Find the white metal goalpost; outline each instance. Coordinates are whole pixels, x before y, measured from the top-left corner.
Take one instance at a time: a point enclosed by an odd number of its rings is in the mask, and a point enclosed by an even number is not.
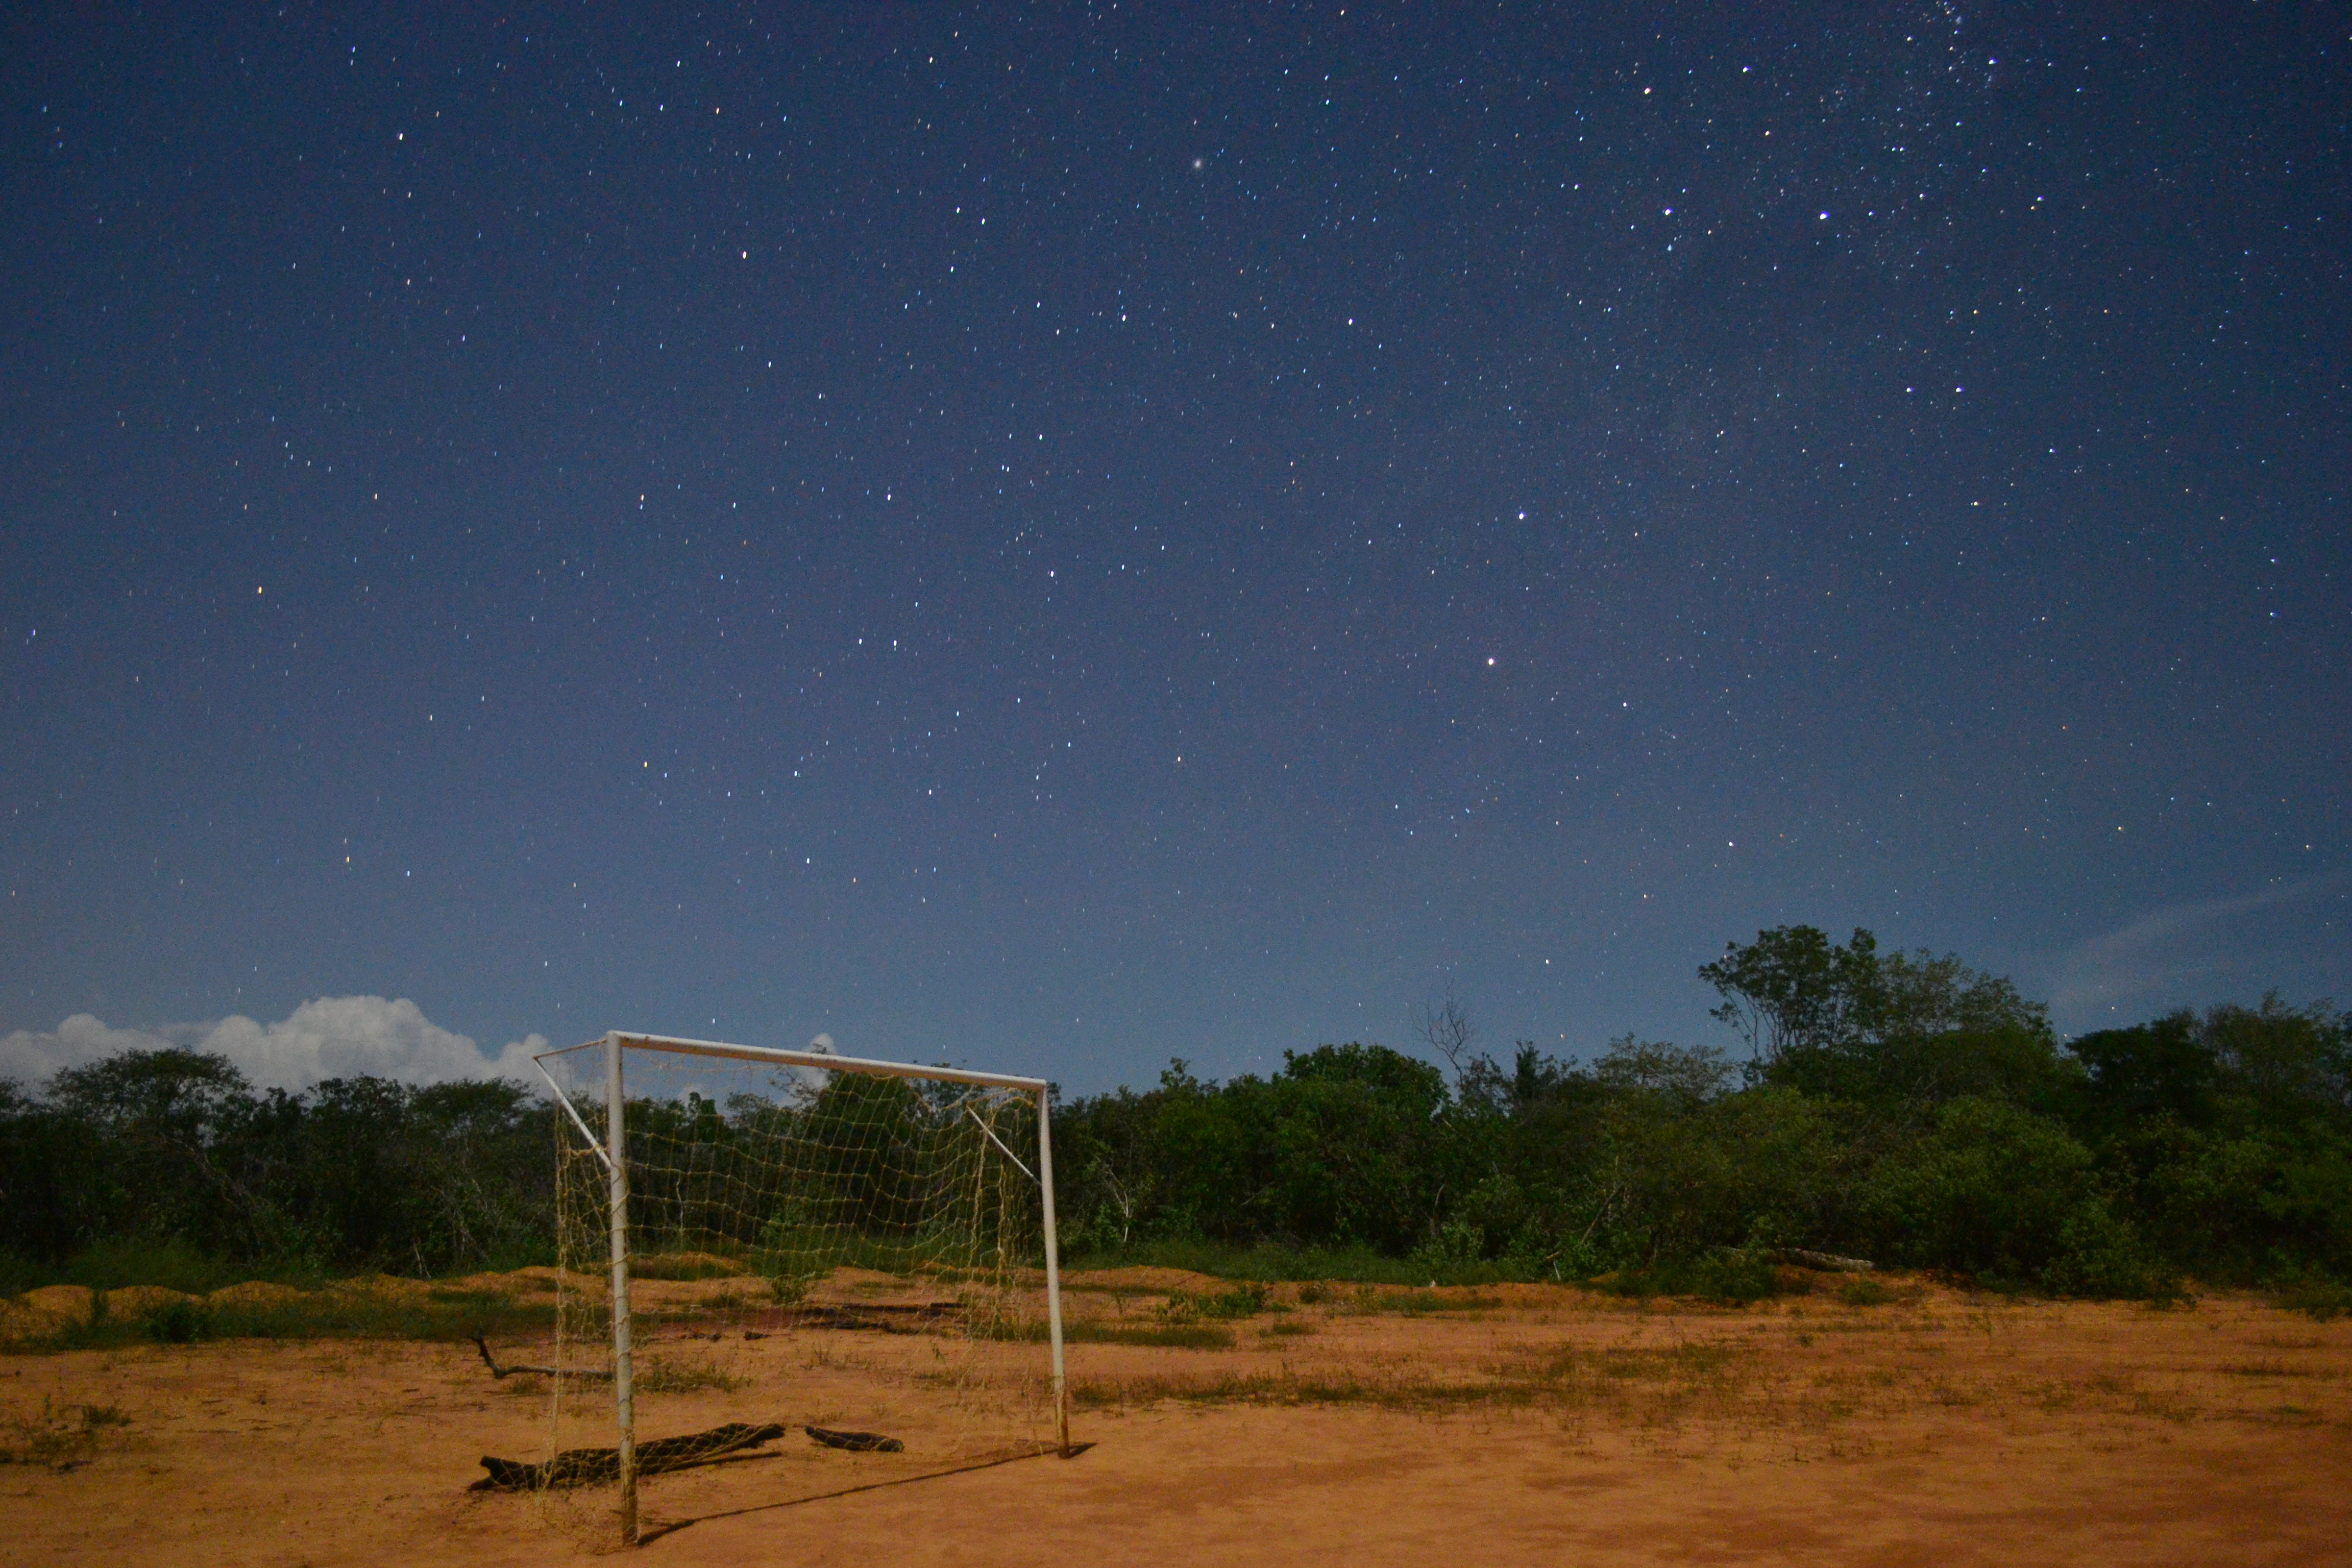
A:
[[[638,1540],[637,1377],[632,1262],[651,1259],[632,1227],[632,1169],[667,1186],[653,1220],[695,1259],[722,1248],[771,1279],[778,1301],[796,1302],[845,1261],[970,1282],[992,1265],[999,1297],[1035,1290],[1031,1242],[1041,1241],[1045,1336],[1050,1347],[1052,1451],[1070,1451],[1048,1083],[1044,1079],[614,1030],[593,1041],[534,1058],[581,1143],[559,1158],[560,1210],[565,1158],[601,1174],[604,1242],[609,1276],[609,1350],[623,1541]],[[691,1077],[694,1062],[739,1064],[766,1072],[761,1091],[724,1093]],[[579,1072],[601,1047],[604,1138],[582,1113],[593,1080],[567,1091],[550,1064]],[[1003,1136],[1034,1106],[1036,1169],[1030,1170]],[[828,1075],[895,1081],[874,1110]],[[894,1242],[865,1236],[885,1208]],[[992,1324],[1000,1340],[1035,1335],[1033,1318],[1023,1335]],[[571,1275],[560,1239],[558,1287]],[[1034,1183],[1034,1213],[1017,1196]],[[642,1126],[630,1126],[634,1086]],[[801,1137],[802,1154],[778,1152]]]

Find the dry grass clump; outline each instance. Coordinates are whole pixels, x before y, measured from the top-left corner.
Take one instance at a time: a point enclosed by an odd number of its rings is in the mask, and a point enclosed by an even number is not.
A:
[[[703,1363],[683,1362],[667,1358],[648,1358],[641,1367],[635,1369],[634,1386],[640,1391],[655,1394],[682,1394],[709,1391],[731,1392],[743,1386],[743,1380],[721,1369]]]
[[[59,1406],[45,1396],[39,1414],[11,1416],[5,1423],[6,1441],[0,1441],[0,1464],[16,1464],[66,1469],[77,1467],[93,1453],[104,1430],[129,1426],[129,1417],[116,1406],[82,1404]]]

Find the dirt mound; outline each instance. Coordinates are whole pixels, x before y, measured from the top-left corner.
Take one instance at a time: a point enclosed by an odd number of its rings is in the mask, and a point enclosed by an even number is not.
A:
[[[0,1343],[14,1343],[47,1338],[71,1326],[89,1322],[91,1314],[92,1292],[83,1286],[60,1285],[41,1288],[26,1293],[11,1301],[0,1302]]]
[[[135,1319],[166,1306],[199,1301],[201,1298],[188,1293],[153,1286],[131,1286],[110,1290],[105,1294],[108,1315],[118,1318]]]
[[[248,1281],[215,1289],[205,1300],[215,1307],[258,1307],[274,1306],[304,1300],[308,1293],[292,1287],[262,1281]]]

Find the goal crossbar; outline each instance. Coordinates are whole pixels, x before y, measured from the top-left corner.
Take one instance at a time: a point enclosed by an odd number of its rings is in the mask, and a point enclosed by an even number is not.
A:
[[[1049,1089],[1047,1080],[1030,1077],[839,1056],[829,1053],[751,1046],[647,1034],[621,1033],[614,1037],[621,1047],[650,1047],[676,1053],[887,1077],[917,1077],[983,1087],[994,1087],[1037,1094]],[[608,1040],[603,1037],[578,1046],[541,1054],[533,1060],[542,1061],[577,1051],[605,1047]]]

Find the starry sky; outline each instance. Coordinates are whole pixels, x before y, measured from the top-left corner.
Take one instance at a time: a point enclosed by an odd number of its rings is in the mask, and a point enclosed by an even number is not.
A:
[[[1327,1040],[1413,1045],[1415,1011],[1450,988],[1490,1045],[1588,1053],[1620,1032],[1729,1046],[1694,968],[1764,925],[1859,926],[2011,975],[2070,1031],[2221,1000],[2352,998],[2352,584],[2347,26],[2333,6],[1349,5],[10,8],[0,51],[0,1030],[283,1018],[313,999],[388,997],[481,1047],[624,1026],[1047,1072],[1077,1092],[1149,1081],[1171,1055],[1224,1077]]]

